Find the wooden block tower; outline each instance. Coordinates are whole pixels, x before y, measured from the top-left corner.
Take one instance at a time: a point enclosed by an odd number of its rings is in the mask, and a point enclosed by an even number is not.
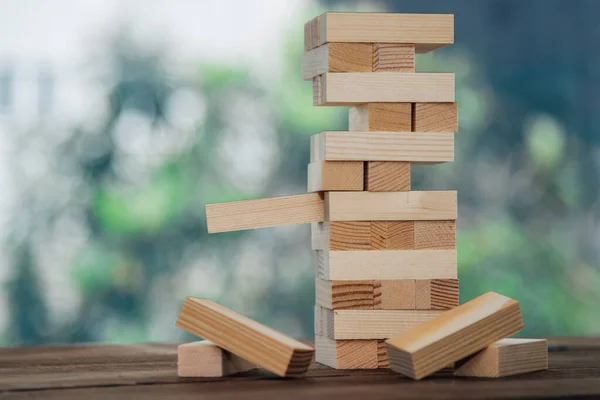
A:
[[[315,106],[349,106],[349,132],[323,132],[311,137],[311,159],[308,168],[308,191],[324,193],[324,222],[312,222],[312,247],[316,254],[316,305],[315,310],[316,360],[333,368],[358,369],[389,367],[384,340],[433,318],[458,305],[457,259],[455,233],[457,213],[457,195],[455,191],[411,191],[410,169],[412,164],[428,164],[454,161],[454,134],[457,130],[457,107],[454,96],[454,75],[450,73],[415,73],[415,53],[423,53],[454,43],[454,15],[351,13],[326,13],[305,24],[305,51],[302,62],[303,79],[313,81],[313,102]]]

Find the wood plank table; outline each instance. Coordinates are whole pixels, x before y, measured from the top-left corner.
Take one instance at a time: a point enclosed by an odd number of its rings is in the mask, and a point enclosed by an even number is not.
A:
[[[415,382],[387,370],[355,371],[336,370],[314,363],[305,377],[294,379],[279,378],[261,370],[254,371],[227,378],[198,379],[194,378],[178,378],[176,371],[177,344],[99,345],[51,346],[0,349],[0,399],[122,399],[141,398],[164,399],[255,399],[282,398],[286,400],[319,397],[351,399],[410,398],[453,398],[460,399],[483,398],[541,398],[571,396],[600,398],[600,338],[554,338],[550,340],[549,370],[501,379],[454,378],[450,372],[441,372],[421,381]]]

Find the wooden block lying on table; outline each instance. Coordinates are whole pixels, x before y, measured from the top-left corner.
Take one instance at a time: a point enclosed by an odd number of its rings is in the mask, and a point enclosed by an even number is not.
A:
[[[364,190],[378,192],[385,192],[406,191],[410,190],[411,175],[410,174],[410,162],[382,161],[370,161],[365,163],[364,170]]]
[[[314,354],[314,349],[285,335],[211,301],[207,300],[187,297],[178,318],[176,325],[180,328],[211,341],[220,347],[233,353],[252,363],[281,376],[289,376],[298,375],[306,372]]]
[[[298,224],[323,221],[324,215],[323,197],[318,193],[300,195],[223,203],[206,205],[207,224],[209,233],[232,231],[292,224]]]
[[[444,102],[455,102],[454,73],[415,73],[393,72],[380,73],[376,72],[361,72],[333,73],[329,72],[320,75],[320,82],[317,95],[313,97],[313,106],[344,106],[380,102],[389,103]]]
[[[408,161],[416,163],[435,163],[450,162],[454,160],[454,135],[445,133],[385,132],[320,132],[311,142],[311,155],[316,158],[310,162],[321,160],[334,161]]]
[[[385,43],[375,43],[373,46],[373,72],[415,72],[415,44]]]
[[[312,34],[305,35],[305,49],[310,49],[329,42],[402,43],[415,43],[417,53],[423,53],[454,43],[454,14],[409,14],[387,13],[335,13],[327,12],[307,23],[312,27]]]
[[[494,342],[517,332],[523,328],[523,324],[519,305],[517,301],[493,292],[489,292],[453,309],[446,311],[440,316],[394,336],[386,342],[387,350],[391,369],[414,379],[421,379],[441,369],[450,364],[463,359],[485,348]]]
[[[457,279],[457,259],[456,250],[383,250],[381,251],[316,251],[317,265],[316,277],[327,280],[366,280],[373,279],[378,280],[401,279]]]
[[[450,309],[459,305],[459,283],[458,279],[429,279],[427,280],[417,280],[415,284],[415,309]]]
[[[457,214],[457,191],[406,191],[404,192],[325,192],[325,220],[332,221],[389,221],[418,220],[456,220]]]
[[[413,110],[412,125],[415,132],[458,132],[458,109],[456,103],[417,103],[413,105]]]
[[[364,163],[360,161],[317,161],[308,165],[308,192],[327,191],[337,190],[338,191],[362,191],[364,187]]]
[[[315,327],[320,326],[322,330],[314,332],[317,335],[322,335],[334,340],[351,339],[386,339],[438,317],[446,311],[434,310],[331,310],[317,306],[320,310],[321,322],[315,322]],[[316,315],[317,319],[319,315],[317,311]]]
[[[206,340],[183,344],[178,346],[178,360],[177,358],[178,374],[181,377],[221,377],[247,371],[256,368],[255,365],[219,347],[210,341]]]
[[[367,103],[349,108],[349,131],[412,132],[412,103]]]
[[[373,45],[369,43],[329,43],[304,53],[302,57],[302,74],[304,80],[308,80],[327,72],[373,72]]]
[[[458,363],[458,367],[453,374],[459,376],[496,378],[537,371],[548,369],[548,349],[547,340],[543,339],[529,339],[508,338],[497,341],[483,350]]]
[[[377,340],[335,340],[319,335],[315,335],[315,345],[316,351],[315,360],[320,363],[338,369],[374,369],[378,368],[379,364],[378,344]]]
[[[414,249],[456,249],[456,220],[448,220],[446,221],[414,221]]]

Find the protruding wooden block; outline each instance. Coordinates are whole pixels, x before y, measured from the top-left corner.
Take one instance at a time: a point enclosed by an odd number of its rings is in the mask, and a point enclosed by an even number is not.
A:
[[[523,328],[523,324],[519,305],[517,301],[493,292],[489,292],[479,297],[453,309],[446,311],[438,317],[423,323],[411,329],[406,330],[390,339],[386,343],[391,369],[414,379],[421,379],[451,364],[469,356],[485,348],[494,342],[517,332]]]
[[[210,341],[205,340],[201,341],[183,344],[178,346],[178,375],[181,377],[221,377],[247,371],[256,368],[255,365],[227,351],[222,349]]]
[[[373,68],[373,45],[369,43],[329,43],[304,53],[302,59],[302,72],[304,80],[309,80],[317,76],[327,72],[372,72]]]
[[[316,361],[322,364],[338,369],[373,369],[378,368],[378,344],[377,340],[333,340],[326,337],[317,335],[315,338],[316,356]]]
[[[206,214],[209,233],[232,231],[247,229],[251,229],[281,225],[319,222],[324,220],[324,206],[322,197],[318,192],[300,195],[279,197],[272,198],[232,202],[206,205]]]
[[[349,109],[349,131],[399,132],[408,132],[412,131],[412,103],[369,103],[355,106]]]
[[[374,282],[374,287],[380,287],[380,296],[374,298],[375,309],[388,310],[415,310],[415,280],[411,279],[405,279],[403,280],[382,280]]]
[[[446,221],[415,221],[414,226],[414,249],[456,249],[456,220],[448,220]]]
[[[548,369],[548,349],[547,340],[543,339],[527,339],[508,338],[497,341],[483,350],[458,363],[458,367],[453,374],[459,376],[477,377],[496,378],[520,374]]]
[[[415,44],[385,43],[375,43],[373,46],[373,72],[415,72]]]
[[[285,335],[211,301],[207,300],[188,297],[185,301],[176,323],[178,327],[206,339],[248,361],[281,376],[290,376],[302,374],[306,371],[313,357],[314,349]]]
[[[359,161],[317,161],[308,165],[308,192],[329,191],[362,191],[364,188],[364,163]]]
[[[383,192],[406,191],[410,190],[411,177],[410,172],[410,162],[402,162],[386,161],[382,162],[376,161],[370,161],[365,163],[364,172],[364,190],[376,192]]]
[[[371,221],[371,250],[410,250],[414,248],[414,221]]]
[[[371,250],[371,222],[367,221],[357,221],[335,222],[326,221],[324,222],[311,224],[311,234],[312,248],[315,250]]]
[[[416,280],[415,289],[415,309],[450,309],[459,305],[459,283],[458,279],[426,279],[424,280]]]
[[[316,278],[316,304],[323,307],[334,310],[343,309],[355,309],[374,310],[374,286],[373,281],[369,280],[359,281],[330,281]]]
[[[413,131],[418,132],[458,132],[458,109],[456,103],[450,102],[452,103],[416,103],[413,107],[413,122],[412,120]]]

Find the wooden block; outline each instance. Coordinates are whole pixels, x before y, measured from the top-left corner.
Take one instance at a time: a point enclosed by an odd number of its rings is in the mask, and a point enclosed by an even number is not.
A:
[[[406,279],[404,280],[387,280],[375,281],[374,286],[379,286],[381,295],[375,298],[374,299],[374,308],[384,310],[415,310],[415,279]]]
[[[329,221],[387,221],[424,220],[455,220],[457,216],[457,191],[407,191],[405,192],[325,192],[325,219]]]
[[[316,354],[315,358],[317,362],[338,369],[373,369],[378,368],[378,344],[377,340],[333,340],[326,337],[317,335],[315,339]]]
[[[357,309],[370,310],[374,309],[374,292],[373,281],[369,280],[359,281],[330,281],[316,278],[316,305],[333,310],[346,309]]]
[[[304,50],[308,51],[320,45],[320,39],[319,41],[320,31],[320,16],[317,16],[310,21],[305,24],[304,29],[304,39],[305,37],[304,46]]]
[[[250,370],[256,368],[255,365],[227,351],[220,348],[210,341],[206,340],[183,344],[178,346],[178,358],[177,362],[178,370],[179,377],[222,377]]]
[[[415,221],[414,226],[414,249],[456,249],[456,221],[452,220],[447,221]]]
[[[309,80],[317,76],[327,72],[373,72],[373,45],[369,43],[329,43],[304,53],[302,57],[302,72],[304,80]]]
[[[231,352],[253,364],[257,365],[280,376],[289,376],[298,375],[306,372],[314,354],[314,349],[285,335],[211,301],[207,300],[188,297],[185,301],[178,318],[176,325],[180,328],[211,341],[220,347]]]
[[[376,72],[358,72],[336,73],[328,72],[321,75],[320,85],[317,89],[321,91],[313,98],[313,106],[343,106],[382,102],[386,103],[449,102],[453,103],[455,99],[455,82],[453,73],[415,73],[393,72],[380,73]]]
[[[388,368],[389,370],[389,362],[386,349],[385,340],[381,339],[377,341],[377,352],[378,368]]]
[[[412,130],[412,107],[411,103],[368,103],[349,108],[349,131],[411,132]]]
[[[333,13],[329,12],[321,15],[316,23],[318,27],[318,39],[310,44],[310,48],[316,47],[329,42],[374,43],[415,43],[417,53],[427,52],[454,43],[454,14],[409,14],[387,13]]]
[[[371,250],[371,223],[368,221],[332,222],[326,221],[321,223],[315,223],[311,224],[311,234],[312,248],[315,250]]]
[[[317,251],[317,276],[326,280],[366,280],[373,279],[378,280],[401,279],[457,279],[457,259],[455,250],[383,250],[381,251]]]
[[[318,160],[335,161],[408,161],[416,163],[434,163],[449,162],[454,160],[454,135],[443,133],[385,132],[320,132],[310,144],[315,147],[310,151]]]
[[[342,191],[362,191],[364,187],[364,163],[359,161],[317,161],[308,165],[308,192],[327,191],[335,190]]]
[[[323,83],[323,77],[324,76],[320,75],[313,78],[313,103],[314,105],[321,104],[323,101],[323,90],[324,92]],[[311,159],[311,163],[313,161],[312,157]]]
[[[373,46],[373,72],[415,72],[415,45],[413,44],[385,43],[375,43]]]
[[[322,196],[318,193],[253,200],[241,201],[206,205],[207,224],[209,233],[232,231],[292,224],[298,224],[324,221],[324,208]]]
[[[464,360],[460,361],[457,369],[455,370],[454,375],[459,376],[496,378],[537,371],[548,369],[548,349],[547,340],[543,339],[528,339],[506,338],[493,343],[488,347]]]
[[[353,339],[387,339],[399,333],[413,328],[434,318],[438,317],[446,311],[432,310],[332,310],[321,308],[321,315],[323,328],[322,335],[334,340]]]
[[[371,250],[412,250],[414,247],[414,236],[413,231],[414,221],[371,221]]]
[[[458,109],[456,103],[416,103],[413,107],[413,118],[412,125],[415,132],[458,132]]]
[[[415,289],[415,309],[450,309],[459,305],[459,283],[458,279],[433,279],[431,280],[416,280]]]
[[[421,379],[447,366],[482,350],[494,342],[517,332],[523,328],[523,324],[519,305],[517,301],[493,292],[489,292],[479,297],[453,309],[446,311],[441,315],[393,337],[386,342],[387,350],[391,369],[397,372],[415,379]]]
[[[410,162],[380,161],[370,161],[365,163],[364,168],[364,189],[368,191],[381,192],[406,191],[410,190]]]

